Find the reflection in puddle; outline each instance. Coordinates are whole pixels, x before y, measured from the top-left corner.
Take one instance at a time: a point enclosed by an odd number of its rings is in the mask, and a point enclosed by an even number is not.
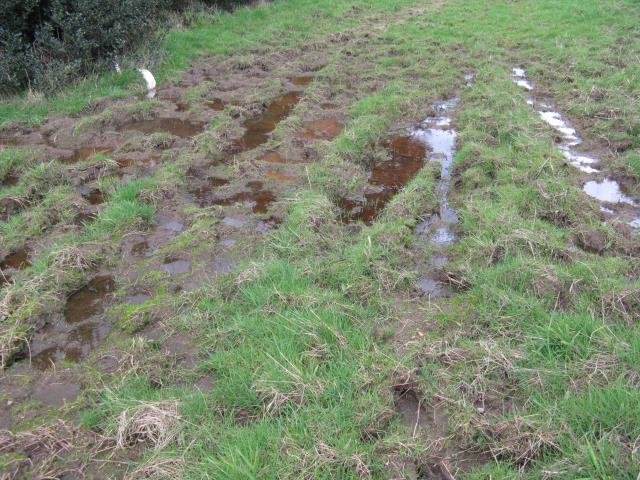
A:
[[[516,67],[512,69],[512,76],[516,84],[528,90],[532,90],[534,88],[531,84],[526,78],[524,69]]]
[[[182,260],[168,259],[161,265],[161,269],[165,272],[170,275],[177,275],[187,273],[190,269],[191,265],[191,261]]]
[[[215,205],[231,205],[239,203],[251,208],[254,213],[265,213],[270,205],[276,198],[273,192],[263,189],[263,183],[259,181],[247,182],[247,187],[249,187],[250,191],[242,191],[228,197],[217,197],[211,189],[205,189],[194,192],[199,206],[203,207]]]
[[[317,139],[324,140],[332,140],[340,134],[344,127],[344,126],[341,122],[334,118],[327,118],[303,123],[303,130],[300,136],[301,138],[311,140]]]
[[[295,180],[295,177],[292,175],[273,170],[269,170],[265,172],[265,177],[269,179],[274,179],[272,180],[287,182]]]
[[[84,198],[92,205],[98,205],[104,203],[104,198],[102,192],[99,188],[88,188],[84,187],[86,188],[81,188],[80,192],[83,198]]]
[[[37,369],[47,369],[62,360],[76,362],[82,359],[106,337],[110,330],[110,325],[103,315],[106,304],[115,288],[115,283],[112,276],[96,276],[83,288],[70,296],[67,301],[64,312],[64,321],[52,326],[40,335],[35,337],[31,347],[32,351],[31,364]]]
[[[16,270],[23,269],[31,265],[29,260],[30,250],[26,247],[24,247],[14,251],[5,257],[0,263],[0,270]]]
[[[600,201],[610,203],[625,203],[631,205],[635,204],[634,200],[622,193],[619,184],[615,181],[609,179],[605,179],[600,182],[596,181],[590,181],[586,182],[583,188],[586,193],[592,197]]]
[[[411,135],[409,136],[396,136],[386,143],[391,155],[391,160],[376,164],[370,173],[368,192],[364,194],[365,201],[341,198],[338,202],[343,212],[342,218],[344,222],[361,221],[370,223],[399,189],[406,185],[424,165],[426,153],[425,144],[418,139]]]
[[[11,274],[16,271],[23,269],[31,265],[29,258],[31,252],[26,246],[7,255],[0,263],[0,287],[1,287],[7,284],[11,281]]]
[[[262,155],[257,159],[268,163],[285,163],[285,160],[278,152],[274,151],[268,151]]]
[[[296,86],[308,86],[313,81],[314,77],[313,75],[302,75],[300,76],[296,76],[289,79],[292,84]]]
[[[5,187],[15,186],[19,181],[19,177],[14,174],[11,173],[7,174],[2,182],[0,182],[0,186]]]
[[[215,111],[220,111],[224,110],[225,106],[225,103],[221,100],[216,98],[208,102],[207,101],[207,106],[211,109]]]
[[[181,138],[187,138],[192,137],[202,132],[205,126],[205,122],[192,122],[175,118],[157,118],[153,119],[133,121],[125,124],[117,128],[118,131],[128,131],[132,130],[147,134],[162,132],[171,134]]]
[[[235,141],[232,147],[233,152],[238,153],[252,149],[264,143],[268,140],[270,133],[274,130],[278,123],[289,115],[301,98],[300,92],[288,92],[273,100],[262,114],[256,118],[250,119],[244,123],[245,131],[244,135],[239,139]]]
[[[60,160],[66,163],[75,163],[86,160],[94,155],[101,153],[109,153],[113,151],[113,147],[99,146],[84,146],[74,150],[71,156],[62,159]]]

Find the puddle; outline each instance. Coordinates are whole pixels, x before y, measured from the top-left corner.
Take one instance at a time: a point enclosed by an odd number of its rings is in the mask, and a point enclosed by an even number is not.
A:
[[[346,198],[339,199],[338,203],[343,212],[343,221],[347,222],[356,221],[371,223],[397,191],[405,185],[423,167],[426,156],[425,144],[412,136],[394,136],[386,143],[392,158],[374,166],[369,176],[369,191],[365,193],[363,201]]]
[[[270,170],[265,172],[265,177],[268,179],[272,179],[278,181],[282,181],[287,182],[295,180],[296,177],[292,175],[273,170]]]
[[[240,203],[251,208],[254,213],[265,213],[270,205],[276,198],[273,192],[263,189],[263,183],[259,181],[247,182],[246,186],[251,190],[239,192],[228,197],[217,197],[212,194],[211,190],[199,191],[195,192],[198,205],[202,207],[217,205],[225,206]]]
[[[29,258],[31,251],[26,247],[22,248],[14,251],[5,257],[0,263],[0,270],[20,270],[25,268],[31,265]]]
[[[115,288],[115,283],[113,277],[105,275],[95,277],[83,288],[71,295],[67,300],[64,312],[64,320],[43,330],[35,335],[31,345],[31,366],[41,370],[48,369],[61,360],[76,362],[82,359],[106,337],[111,329],[109,324],[103,315],[106,304]]]
[[[417,279],[416,285],[419,290],[426,296],[438,297],[442,297],[447,296],[449,292],[444,285],[439,282],[435,279],[429,276],[423,276]]]
[[[533,86],[531,84],[526,78],[526,73],[524,69],[516,67],[512,69],[512,77],[515,83],[519,86],[524,88],[528,90],[533,90]]]
[[[223,111],[226,105],[222,100],[218,99],[214,99],[212,100],[207,102],[207,106],[211,109],[215,111]]]
[[[268,140],[270,133],[274,130],[278,123],[289,115],[301,98],[300,92],[289,92],[280,96],[273,100],[262,114],[256,118],[250,119],[244,123],[245,131],[244,135],[239,139],[235,141],[231,150],[235,153],[239,153],[245,151],[250,150],[264,143]]]
[[[289,80],[293,85],[298,86],[307,86],[312,83],[314,79],[314,75],[302,75],[298,76],[290,77]]]
[[[104,203],[104,197],[101,190],[97,188],[88,188],[84,187],[80,189],[81,196],[88,201],[92,205],[98,205]]]
[[[631,205],[636,205],[633,199],[625,195],[621,190],[619,184],[615,181],[609,179],[605,179],[600,182],[594,180],[586,182],[583,189],[588,195],[602,202],[613,203],[625,203]]]
[[[163,215],[159,214],[160,215],[156,215],[156,222],[159,227],[166,230],[178,233],[184,231],[184,224],[179,221]]]
[[[590,165],[597,163],[596,159],[583,155],[574,152],[567,148],[561,146],[560,149],[562,154],[569,163],[581,171],[587,173],[597,173],[601,171],[593,167]]]
[[[75,163],[83,161],[99,153],[110,153],[113,151],[113,147],[100,146],[84,146],[73,150],[73,154],[60,160],[66,163]]]
[[[235,267],[236,263],[231,257],[223,256],[216,256],[211,263],[212,272],[216,274],[221,275],[228,273]]]
[[[263,161],[269,163],[283,163],[287,162],[285,160],[278,152],[274,151],[269,151],[258,157],[258,160]]]
[[[630,222],[629,221],[629,225],[633,228],[638,229],[640,229],[640,217]]]
[[[568,146],[574,146],[582,142],[577,135],[576,130],[568,125],[568,124],[557,111],[538,111],[539,114],[542,120],[561,134],[565,141],[564,143]]]
[[[117,131],[137,131],[146,134],[162,132],[171,134],[181,138],[187,138],[192,137],[200,133],[204,130],[206,124],[203,122],[192,122],[175,118],[157,118],[153,119],[134,121],[125,124],[117,128]]]
[[[317,139],[324,140],[332,140],[340,134],[344,127],[344,126],[341,122],[334,118],[327,118],[303,123],[303,130],[300,136],[302,139],[313,140]]]
[[[19,181],[19,176],[9,173],[9,174],[5,176],[4,181],[0,182],[0,186],[5,187],[15,186]]]
[[[24,247],[7,255],[0,263],[0,288],[8,284],[11,280],[11,274],[18,270],[23,269],[31,265],[29,258],[31,252],[28,248]]]
[[[243,227],[246,223],[246,220],[242,218],[236,217],[224,217],[221,221],[222,224],[228,226],[235,228],[239,228]]]
[[[148,241],[144,240],[134,244],[131,249],[131,254],[138,257],[144,257],[148,256],[149,250],[149,246]]]
[[[177,275],[187,273],[190,269],[191,265],[190,261],[183,260],[167,259],[160,267],[163,271],[170,275]]]
[[[34,400],[48,406],[57,407],[61,406],[76,399],[80,392],[80,384],[52,379],[47,379],[48,381],[38,383],[34,388],[31,397]]]

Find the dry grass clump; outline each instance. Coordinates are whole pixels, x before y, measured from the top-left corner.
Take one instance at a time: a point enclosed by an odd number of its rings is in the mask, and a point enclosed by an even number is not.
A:
[[[542,425],[532,417],[515,416],[507,420],[493,421],[485,417],[481,417],[474,420],[474,426],[488,441],[486,445],[490,454],[496,458],[508,458],[515,464],[523,468],[527,466],[534,460],[547,452],[559,450],[559,446],[556,441],[556,436],[550,425]]]
[[[178,402],[173,399],[160,402],[141,402],[137,405],[123,410],[117,420],[116,447],[122,449],[132,446],[138,443],[146,443],[156,450],[161,450],[176,441],[180,428],[180,416],[178,412]]]
[[[355,472],[358,478],[363,479],[371,478],[371,470],[361,454],[355,453],[350,454],[342,452],[323,442],[318,442],[312,450],[303,448],[294,444],[288,444],[283,447],[284,453],[290,458],[295,458],[299,469],[294,477],[308,479],[314,478],[314,472],[321,470],[332,470],[338,479],[343,474],[345,470],[350,470]]]
[[[184,459],[179,457],[169,457],[165,458],[155,458],[136,469],[125,477],[126,480],[153,479],[160,480],[175,480],[183,477],[184,463]]]
[[[0,430],[0,455],[13,454],[13,459],[4,465],[6,470],[0,473],[1,480],[12,480],[18,478],[32,478],[37,479],[60,478],[67,476],[74,478],[81,477],[86,463],[75,461],[71,464],[67,459],[73,451],[81,450],[87,452],[100,447],[103,442],[97,438],[87,436],[60,419],[55,425],[42,425],[31,430],[14,433],[7,430]]]
[[[602,297],[602,309],[608,317],[614,316],[622,319],[631,325],[636,324],[640,319],[640,288],[629,288],[614,292],[608,293]]]

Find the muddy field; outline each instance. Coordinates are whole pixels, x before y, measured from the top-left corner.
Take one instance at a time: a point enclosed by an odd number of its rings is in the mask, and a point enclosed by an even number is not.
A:
[[[267,33],[228,54],[203,54],[159,84],[150,96],[136,79],[125,97],[90,99],[77,115],[50,112],[42,122],[5,121],[0,131],[0,450],[0,478],[470,478],[634,478],[638,473],[639,410],[640,190],[636,171],[638,94],[636,67],[598,75],[619,46],[627,27],[611,34],[598,20],[602,6],[571,3],[596,25],[588,33],[569,20],[571,8],[559,13],[580,40],[565,47],[581,67],[565,66],[556,45],[523,29],[508,35],[501,28],[501,8],[512,22],[534,22],[539,34],[555,33],[553,2],[543,2],[526,15],[509,2],[428,2],[419,5],[403,2],[346,3],[339,28],[328,1],[295,13],[318,18],[317,30],[291,26],[288,34]],[[211,22],[210,29],[237,36],[242,21],[267,30],[274,6],[263,5]],[[613,2],[607,14],[618,20],[640,14],[630,2]],[[579,47],[606,29],[596,56]],[[628,79],[624,92],[606,75]]]

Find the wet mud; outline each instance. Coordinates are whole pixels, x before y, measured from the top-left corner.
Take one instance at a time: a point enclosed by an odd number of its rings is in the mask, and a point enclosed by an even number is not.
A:
[[[126,123],[118,127],[116,131],[137,131],[145,134],[160,133],[167,133],[182,138],[190,138],[202,132],[206,126],[206,122],[196,122],[174,118],[161,118],[134,121]]]
[[[232,153],[239,153],[253,149],[267,142],[271,133],[276,127],[280,121],[289,116],[293,109],[299,102],[302,94],[298,91],[290,91],[276,98],[270,103],[262,114],[255,118],[248,119],[244,124],[245,132],[242,137],[234,142],[231,148]]]
[[[542,120],[558,133],[558,149],[568,163],[579,170],[584,176],[583,190],[586,194],[600,202],[600,209],[607,221],[622,221],[633,229],[640,229],[640,202],[623,192],[620,183],[610,177],[603,169],[604,165],[595,152],[584,152],[576,149],[584,143],[582,139],[561,113],[553,109],[548,101],[536,99],[533,95],[529,95],[526,103],[536,110]],[[529,91],[533,90],[531,83],[527,80],[525,68],[515,67],[512,71],[512,79],[516,84],[525,88]]]
[[[28,267],[31,265],[30,258],[31,252],[28,247],[25,246],[8,254],[0,263],[0,287],[1,287],[9,283],[13,274],[18,271]]]
[[[303,123],[303,130],[300,137],[306,140],[325,140],[329,141],[332,140],[340,134],[345,126],[337,118],[325,118],[318,120]]]
[[[83,288],[69,296],[66,303],[62,320],[49,325],[37,333],[32,340],[30,350],[30,362],[33,367],[40,370],[47,370],[62,361],[77,362],[87,356],[107,336],[111,329],[111,324],[103,314],[115,289],[115,283],[113,277],[105,275],[95,277]]]

